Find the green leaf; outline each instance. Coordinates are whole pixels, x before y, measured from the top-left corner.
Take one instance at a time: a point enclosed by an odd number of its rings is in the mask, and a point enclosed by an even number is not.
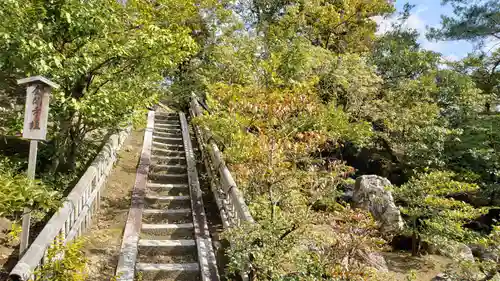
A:
[[[70,23],[72,22],[71,18],[71,14],[69,12],[65,12],[64,15],[66,19],[67,22]]]

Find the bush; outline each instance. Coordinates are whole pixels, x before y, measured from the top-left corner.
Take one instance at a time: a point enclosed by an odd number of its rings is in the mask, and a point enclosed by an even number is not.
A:
[[[413,235],[413,245],[412,253],[417,256],[422,240],[435,240],[440,238],[449,239],[461,242],[466,242],[474,240],[477,236],[474,232],[463,227],[465,223],[475,218],[485,211],[484,209],[478,209],[467,203],[453,199],[454,195],[476,191],[479,187],[477,185],[454,180],[455,174],[451,172],[434,171],[424,174],[420,174],[413,178],[407,183],[394,189],[394,193],[396,200],[402,204],[401,211],[406,219],[407,230]]]
[[[36,280],[45,281],[81,281],[86,280],[87,275],[86,270],[86,264],[87,260],[82,250],[83,244],[83,240],[77,240],[65,245],[63,237],[58,237],[52,245],[47,251],[46,263],[41,266],[41,268],[34,273]]]
[[[370,215],[362,211],[348,208],[339,208],[336,212],[314,213],[302,220],[302,224],[287,225],[287,218],[283,216],[292,214],[277,214],[275,221],[261,220],[259,224],[254,224],[232,229],[225,233],[224,237],[231,242],[231,248],[227,251],[230,260],[228,268],[229,273],[235,274],[242,268],[249,268],[256,280],[368,280],[377,280],[375,271],[364,264],[362,254],[380,250],[384,243],[378,236],[377,227]]]
[[[47,212],[55,209],[59,206],[61,194],[53,190],[48,186],[37,180],[31,181],[23,174],[18,173],[13,163],[5,159],[0,161],[0,217],[7,216],[16,216],[22,213],[23,209],[27,207],[33,210]]]

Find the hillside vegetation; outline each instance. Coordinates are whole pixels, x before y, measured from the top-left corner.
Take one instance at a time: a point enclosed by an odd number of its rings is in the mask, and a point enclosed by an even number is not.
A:
[[[442,27],[429,30],[428,37],[436,40],[463,39],[477,42],[477,51],[461,61],[449,62],[441,54],[423,49],[418,43],[419,33],[405,27],[413,6],[407,5],[402,13],[394,15],[393,5],[383,0],[359,1],[277,1],[255,0],[227,4],[231,13],[214,22],[217,26],[199,53],[172,73],[171,96],[188,98],[191,92],[198,94],[211,111],[198,121],[211,129],[229,164],[258,224],[236,229],[225,236],[234,243],[229,251],[231,271],[250,263],[254,280],[377,280],[382,274],[371,272],[365,253],[389,250],[387,244],[395,238],[409,237],[411,254],[419,255],[429,251],[429,247],[449,249],[449,255],[458,259],[449,273],[457,280],[475,280],[495,276],[498,261],[464,262],[461,256],[452,255],[452,245],[480,245],[498,252],[498,228],[494,228],[498,217],[499,194],[500,156],[500,115],[493,110],[498,102],[500,49],[481,51],[482,42],[500,34],[498,23],[499,6],[492,1],[488,3],[466,4],[462,1],[447,1],[455,7],[455,16],[444,18]],[[374,174],[388,178],[393,184],[392,193],[404,219],[404,230],[387,235],[378,231],[379,224],[367,213],[345,201],[344,191],[350,189],[356,176]],[[390,31],[378,36],[373,16],[391,16],[397,17]]]

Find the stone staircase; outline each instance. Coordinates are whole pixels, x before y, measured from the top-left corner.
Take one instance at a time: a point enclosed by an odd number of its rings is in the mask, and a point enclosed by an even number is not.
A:
[[[158,114],[154,115],[154,122],[148,122],[148,129],[154,128],[145,139],[143,154],[151,157],[142,157],[140,165],[144,165],[143,161],[148,163],[146,168],[147,181],[139,187],[137,180],[133,196],[132,205],[124,236],[124,240],[119,265],[117,271],[118,280],[127,281],[139,280],[148,281],[179,280],[183,281],[192,280],[214,281],[219,280],[213,247],[208,230],[190,136],[187,121],[184,114]]]

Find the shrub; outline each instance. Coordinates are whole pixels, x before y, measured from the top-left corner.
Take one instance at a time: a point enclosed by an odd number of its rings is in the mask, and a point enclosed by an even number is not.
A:
[[[406,219],[407,230],[413,235],[413,242],[412,251],[413,255],[418,255],[422,240],[436,240],[436,238],[442,238],[465,242],[475,239],[477,235],[472,231],[463,227],[465,223],[480,215],[485,209],[478,209],[467,203],[453,199],[454,195],[476,191],[479,187],[477,185],[454,180],[455,173],[450,172],[435,171],[424,174],[420,174],[413,178],[407,183],[401,186],[395,188],[394,193],[396,200],[402,204],[401,211]]]
[[[5,216],[15,216],[20,214],[26,206],[27,207],[34,210],[47,212],[51,210],[56,209],[59,205],[60,194],[38,180],[31,181],[23,174],[17,172],[13,163],[7,160],[0,160],[0,217]]]
[[[35,273],[36,280],[45,281],[81,281],[86,280],[87,275],[86,270],[86,264],[87,260],[82,250],[83,244],[83,240],[77,240],[65,245],[63,242],[63,238],[58,237],[52,245],[47,251],[47,256],[46,261]]]

